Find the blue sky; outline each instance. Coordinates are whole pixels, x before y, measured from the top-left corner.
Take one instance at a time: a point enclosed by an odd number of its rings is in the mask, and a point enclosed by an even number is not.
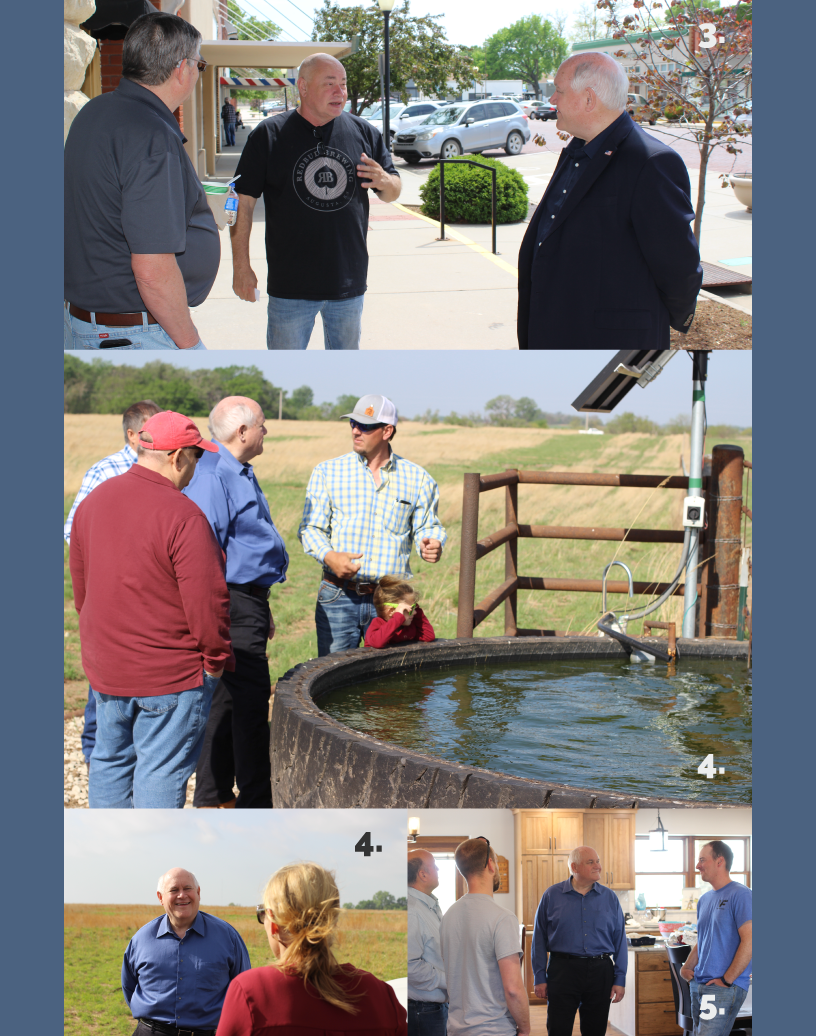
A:
[[[172,867],[181,866],[194,872],[202,888],[202,905],[257,905],[268,877],[283,864],[298,860],[313,860],[335,872],[342,903],[362,901],[381,889],[404,897],[406,886],[405,868],[407,813],[403,810],[344,810],[223,811],[161,810],[115,811],[66,811],[64,827],[65,847],[65,902],[84,903],[157,903],[155,893],[157,878]],[[371,841],[384,847],[367,857],[353,848],[365,831],[371,831]]]
[[[482,411],[486,402],[497,395],[531,396],[543,411],[573,413],[570,404],[614,355],[613,351],[481,351],[477,352],[451,351],[268,352],[256,351],[162,352],[160,360],[191,368],[256,365],[272,383],[289,391],[305,384],[313,388],[316,402],[333,401],[341,394],[381,393],[393,399],[400,414],[410,418],[431,409],[441,413]],[[709,424],[727,423],[745,427],[752,424],[752,351],[724,351],[711,353],[706,395]],[[691,410],[691,361],[686,353],[679,353],[648,388],[631,390],[620,408],[661,423]],[[121,352],[108,362],[141,365],[157,358],[157,353]]]

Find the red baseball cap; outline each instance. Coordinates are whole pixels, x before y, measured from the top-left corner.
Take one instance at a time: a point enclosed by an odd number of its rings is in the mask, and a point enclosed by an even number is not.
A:
[[[190,419],[182,414],[170,411],[165,411],[154,415],[145,423],[140,432],[140,448],[158,451],[170,451],[185,447],[199,447],[209,452],[218,452],[218,446],[203,439],[195,423]],[[153,441],[145,441],[143,433],[147,433]]]

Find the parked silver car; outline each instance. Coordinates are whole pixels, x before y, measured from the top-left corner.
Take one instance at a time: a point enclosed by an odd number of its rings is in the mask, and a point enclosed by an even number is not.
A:
[[[419,125],[404,132],[398,131],[393,144],[393,155],[403,158],[408,164],[417,164],[424,158],[451,158],[467,153],[477,153],[502,146],[508,155],[518,155],[531,136],[527,117],[515,102],[504,100],[490,100],[449,105],[441,108],[429,116]]]

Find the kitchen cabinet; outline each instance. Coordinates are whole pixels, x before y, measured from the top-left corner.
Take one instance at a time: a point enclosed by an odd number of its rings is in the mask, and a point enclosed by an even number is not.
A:
[[[635,836],[635,812],[631,810],[594,810],[585,812],[583,820],[584,843],[595,848],[599,855],[602,868],[601,883],[613,889],[633,889],[635,885],[635,865],[634,858]]]
[[[529,854],[551,854],[557,852],[568,852],[582,844],[583,836],[583,811],[551,810],[532,810],[521,812],[522,844],[523,852]]]
[[[668,957],[664,949],[642,948],[629,948],[628,955],[626,994],[622,1002],[611,1006],[609,1021],[627,1036],[682,1036],[683,1031],[677,1024]]]

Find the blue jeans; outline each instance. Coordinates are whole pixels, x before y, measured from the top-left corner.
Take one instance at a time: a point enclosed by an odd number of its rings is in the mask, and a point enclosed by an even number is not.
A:
[[[89,808],[183,808],[185,801],[187,783],[196,766],[202,747],[213,694],[218,681],[204,674],[202,687],[178,693],[146,697],[111,696],[94,691],[97,709],[97,726],[96,739],[90,763],[89,792]]]
[[[88,699],[84,713],[84,722],[83,731],[81,737],[81,744],[82,750],[86,763],[90,763],[91,756],[95,742],[97,725],[96,712],[96,702],[92,688],[89,685],[88,692]]]
[[[226,146],[235,146],[235,123],[225,122],[224,121],[224,126],[226,142]]]
[[[157,324],[148,324],[146,312],[142,314],[142,326],[118,327],[87,322],[71,315],[67,303],[64,307],[64,350],[104,349],[111,352],[138,349],[160,349],[179,350],[167,333]],[[131,344],[105,347],[106,341],[127,339]],[[205,349],[204,344],[200,341],[191,349]]]
[[[320,313],[323,321],[325,349],[330,350],[358,350],[359,346],[364,295],[338,300],[322,300],[285,299],[269,296],[268,303],[267,349],[272,350],[306,350],[313,330],[316,316]]]
[[[373,604],[373,594],[361,595],[355,591],[353,582],[346,581],[345,586],[340,587],[323,579],[319,589],[315,615],[319,656],[359,647],[369,625],[376,615]]]
[[[408,1006],[408,1036],[446,1036],[446,1029],[448,1014],[448,1004],[444,1003],[413,1001],[409,999]]]
[[[693,980],[689,983],[691,996],[692,1014],[694,1021],[694,1036],[726,1036],[730,1033],[739,1011],[747,995],[747,991],[735,985],[730,988],[722,986],[701,984]],[[701,1013],[707,1015],[712,1013],[712,1006],[716,1013],[710,1018],[701,1017]],[[714,998],[706,1000],[705,1004],[700,1003],[704,996]]]

